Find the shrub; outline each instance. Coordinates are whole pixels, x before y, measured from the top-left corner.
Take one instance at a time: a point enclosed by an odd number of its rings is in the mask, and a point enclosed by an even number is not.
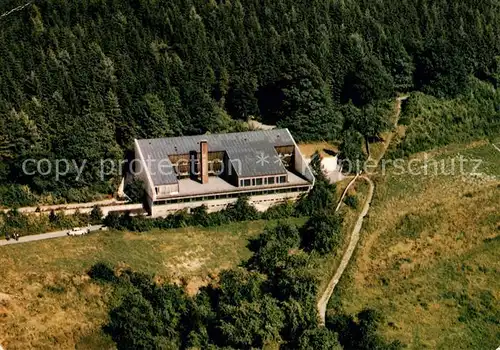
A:
[[[301,215],[308,216],[312,215],[314,212],[328,209],[333,207],[335,202],[335,192],[336,186],[325,181],[317,181],[316,184],[311,191],[307,194],[301,197],[298,202],[296,207],[296,211],[297,215]]]
[[[286,223],[279,223],[274,227],[269,227],[256,239],[250,243],[250,247],[254,254],[248,262],[248,266],[257,270],[262,273],[271,274],[276,268],[283,267],[291,249],[298,248],[300,241],[300,234],[296,226]]]
[[[63,196],[68,202],[72,203],[76,202],[77,203],[81,203],[88,202],[93,200],[95,196],[95,192],[93,191],[88,187],[85,187],[81,188],[71,188],[66,191],[63,195]]]
[[[132,182],[126,184],[124,191],[130,199],[132,203],[143,203],[144,200],[146,195],[144,182],[138,178],[134,178]]]
[[[285,320],[285,325],[282,331],[282,337],[287,341],[292,341],[297,340],[300,335],[306,330],[318,327],[318,319],[317,306],[315,300],[313,299],[299,301],[295,299],[288,299],[282,303],[282,308],[286,317]]]
[[[120,215],[116,212],[109,212],[107,216],[105,218],[103,222],[105,226],[109,227],[107,228],[117,229],[121,229]]]
[[[187,211],[188,210],[180,210],[172,214],[171,214],[164,219],[164,225],[168,228],[179,228],[188,226],[191,224],[191,220],[190,215]]]
[[[245,301],[252,302],[261,299],[263,295],[262,290],[262,286],[265,280],[265,276],[257,272],[253,272],[240,268],[234,268],[236,269],[222,271],[219,279],[219,283],[216,289],[212,291],[216,303],[237,305]],[[216,288],[213,285],[212,288]]]
[[[130,292],[125,297],[122,303],[117,307],[111,310],[108,324],[104,328],[105,332],[109,334],[116,343],[118,349],[174,349],[179,348],[179,344],[178,333],[169,327],[164,327],[159,319],[158,315],[151,304],[139,293]],[[166,336],[167,330],[171,330],[170,333],[172,338]]]
[[[190,220],[194,226],[195,225],[203,226],[205,227],[210,226],[210,217],[207,211],[207,209],[208,209],[206,205],[202,205],[202,206],[195,208],[191,210],[191,215]]]
[[[219,226],[230,223],[230,218],[226,215],[224,211],[216,211],[218,212],[213,212],[209,214],[209,226]]]
[[[243,302],[237,305],[224,305],[220,310],[217,327],[223,340],[223,345],[239,348],[249,349],[254,348],[262,348],[267,343],[271,341],[280,342],[281,339],[279,334],[284,324],[285,315],[274,298],[265,295],[263,298],[252,302]]]
[[[9,185],[5,186],[0,186],[0,204],[11,207],[15,207],[28,206],[32,205],[36,203],[37,197],[31,192],[27,186],[15,185]]]
[[[93,280],[107,282],[113,282],[117,279],[115,274],[113,270],[108,264],[103,262],[100,262],[93,265],[92,266],[88,272],[89,277],[93,279]]]
[[[90,214],[83,213],[78,209],[76,209],[73,215],[67,216],[67,218],[71,218],[74,226],[79,226],[88,225],[90,222]]]
[[[317,181],[326,181],[326,177],[321,163],[321,156],[319,152],[315,150],[315,152],[311,158],[310,164],[309,164],[315,176]]]
[[[140,216],[125,218],[125,215],[122,215],[122,219],[121,226],[126,227],[128,230],[136,232],[146,232],[151,230],[155,228],[156,226],[156,222],[152,220],[150,220]]]
[[[344,203],[348,206],[354,209],[357,209],[358,207],[358,198],[354,195],[347,195],[344,199]]]
[[[301,230],[302,232],[302,242],[301,246],[308,251],[312,251],[314,250],[322,254],[326,254],[333,251],[337,247],[341,240],[340,233],[341,225],[342,221],[340,217],[334,213],[323,211],[319,211],[314,214],[307,222]]]
[[[62,213],[56,214],[54,211],[50,216],[42,215],[22,214],[17,210],[13,209],[7,213],[0,213],[0,232],[4,232],[10,234],[16,233],[22,235],[30,235],[44,233],[56,230],[57,229],[63,229],[83,225],[88,222],[88,215],[80,213],[77,210],[74,215],[65,215]]]
[[[343,163],[343,170],[352,173],[357,173],[363,170],[364,163],[367,157],[362,151],[362,147],[364,139],[362,135],[358,132],[352,129],[350,129],[344,133],[344,137],[339,149],[339,157]]]
[[[97,223],[101,222],[103,217],[103,213],[100,207],[101,206],[95,205],[92,209],[91,213],[90,214],[90,219],[92,223]]]
[[[51,210],[49,214],[49,221],[54,224],[58,221],[58,217],[54,210]]]
[[[296,349],[301,350],[341,350],[342,348],[337,338],[337,334],[324,327],[312,329],[307,330],[302,334],[298,340],[298,344]]]
[[[367,350],[378,349],[396,350],[404,348],[402,344],[398,341],[388,343],[379,335],[377,331],[380,324],[383,320],[383,315],[376,310],[368,309],[364,309],[356,315],[356,319],[349,315],[336,314],[327,316],[326,323],[327,328],[339,334],[339,341],[344,348],[351,349]]]
[[[230,221],[234,221],[238,222],[243,221],[257,220],[260,216],[256,208],[249,203],[249,198],[246,196],[242,196],[234,203],[229,205],[224,211],[225,215],[227,215]]]
[[[79,226],[85,223],[79,216],[80,215],[77,211],[74,215],[67,215],[62,211],[61,211],[56,214],[57,219],[54,226],[58,228],[67,228],[72,227]]]
[[[296,215],[295,206],[295,204],[289,201],[286,202],[274,205],[269,208],[268,208],[266,212],[262,214],[262,218],[265,220],[272,220],[288,218]]]
[[[318,292],[318,280],[313,274],[308,264],[309,256],[304,253],[299,253],[287,256],[282,266],[271,271],[271,282],[272,284],[270,288],[274,296],[280,300],[284,301],[292,299],[302,302],[310,302],[315,300]]]

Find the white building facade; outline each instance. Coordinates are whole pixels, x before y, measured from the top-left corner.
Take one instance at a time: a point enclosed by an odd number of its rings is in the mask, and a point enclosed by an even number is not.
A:
[[[154,217],[165,216],[179,210],[194,208],[205,204],[209,211],[221,210],[242,196],[248,196],[251,203],[261,210],[265,210],[271,205],[288,200],[296,200],[301,194],[306,193],[314,186],[315,179],[308,163],[301,153],[288,129],[275,129],[273,130],[154,139],[135,140],[136,174],[145,184],[147,196],[146,210]]]

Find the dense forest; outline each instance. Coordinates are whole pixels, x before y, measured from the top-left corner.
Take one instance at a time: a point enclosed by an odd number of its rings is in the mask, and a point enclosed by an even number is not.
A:
[[[451,2],[446,0],[313,0],[309,1],[287,0],[36,0],[21,10],[0,18],[0,197],[3,204],[29,204],[42,193],[46,202],[62,198],[72,201],[86,200],[95,194],[112,192],[112,177],[101,179],[98,173],[99,159],[126,157],[134,138],[154,137],[240,130],[247,127],[244,121],[252,117],[290,129],[298,140],[341,140],[344,134],[355,140],[360,136],[376,136],[387,124],[379,111],[395,93],[417,90],[440,99],[450,99],[469,92],[471,83],[479,80],[496,87],[500,78],[500,3],[496,0],[468,0]],[[69,174],[55,181],[53,176],[24,175],[20,165],[28,158],[68,159],[77,161]],[[498,97],[488,98],[478,122],[465,120],[466,127],[485,135],[493,123],[498,127]],[[0,5],[0,14],[25,3],[19,0],[4,0]],[[76,168],[85,159],[87,163],[82,179],[75,181]]]

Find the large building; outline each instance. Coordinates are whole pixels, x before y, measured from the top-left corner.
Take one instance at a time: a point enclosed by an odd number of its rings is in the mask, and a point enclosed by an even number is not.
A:
[[[271,205],[286,200],[294,200],[301,194],[309,191],[314,184],[314,176],[287,128],[273,130],[165,138],[135,140],[136,174],[144,181],[148,197],[147,208],[152,216],[163,216],[181,209],[198,207],[204,204],[211,211],[220,210],[244,195],[249,197],[251,202],[260,210],[264,210]]]

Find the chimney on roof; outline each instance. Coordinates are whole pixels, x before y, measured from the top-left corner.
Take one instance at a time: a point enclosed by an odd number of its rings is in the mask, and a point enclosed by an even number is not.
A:
[[[208,141],[206,140],[201,140],[200,143],[200,165],[199,163],[200,169],[201,183],[203,184],[207,184],[209,176],[208,175]]]

